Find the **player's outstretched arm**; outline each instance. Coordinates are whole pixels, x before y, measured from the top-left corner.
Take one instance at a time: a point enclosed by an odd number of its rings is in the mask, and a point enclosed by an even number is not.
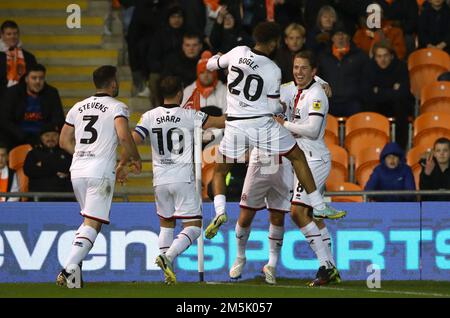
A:
[[[226,116],[224,115],[220,116],[208,116],[208,118],[204,125],[203,124],[203,129],[207,129],[212,127],[217,128],[225,128],[225,124]]]
[[[225,60],[225,57],[223,57],[222,53],[217,53],[217,54],[213,56],[210,58],[209,59],[206,66],[209,71],[214,71],[220,69],[222,69],[228,67],[228,65]]]
[[[75,151],[75,131],[74,127],[67,124],[64,124],[60,134],[59,145],[60,147],[70,154],[73,155]]]
[[[307,121],[300,124],[298,123],[294,123],[287,121],[277,116],[274,116],[274,119],[281,125],[293,133],[297,135],[307,137],[311,139],[317,139],[319,135],[321,126],[322,125],[323,117],[319,116],[310,116]]]
[[[141,159],[137,149],[136,144],[129,130],[128,125],[128,119],[121,117],[115,118],[115,126],[119,141],[119,142],[124,149],[122,152],[121,157],[118,168],[121,166],[125,166],[129,160],[134,169],[134,173],[138,174],[141,172],[142,166]]]

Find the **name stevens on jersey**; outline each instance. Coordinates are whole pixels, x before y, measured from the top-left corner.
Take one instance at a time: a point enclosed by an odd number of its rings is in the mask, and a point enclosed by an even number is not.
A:
[[[252,60],[247,58],[239,58],[239,62],[237,63],[242,64],[243,64],[247,65],[254,70],[256,70],[259,66],[257,64],[253,64],[256,63]]]
[[[181,121],[181,119],[180,117],[167,115],[165,116],[164,116],[156,118],[156,123],[159,124],[165,123],[168,122],[177,123]]]
[[[103,112],[104,114],[108,109],[108,107],[98,102],[94,102],[96,103],[88,103],[83,105],[78,108],[79,113],[81,113],[85,110],[92,109],[97,109]]]

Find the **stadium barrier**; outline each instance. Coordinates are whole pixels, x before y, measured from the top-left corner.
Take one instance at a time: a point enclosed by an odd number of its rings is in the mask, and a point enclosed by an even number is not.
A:
[[[334,258],[344,280],[366,280],[377,266],[380,270],[381,280],[450,280],[450,202],[413,202],[409,203],[332,203],[336,208],[348,209],[348,216],[340,220],[326,222],[332,237]],[[0,203],[0,282],[53,282],[69,252],[75,231],[82,220],[77,202],[51,203],[35,202],[7,203]],[[89,281],[162,281],[163,275],[154,262],[159,251],[158,246],[159,221],[155,211],[155,203],[113,203],[111,213],[111,225],[104,226],[83,266],[84,280]],[[236,248],[234,227],[239,213],[239,203],[229,203],[226,208],[230,219],[220,230],[215,238],[204,242],[205,281],[228,281],[228,271],[235,258]],[[304,279],[314,277],[318,264],[304,237],[287,216],[284,240],[277,271],[279,277],[298,278]],[[268,258],[268,214],[265,210],[259,212],[253,224],[247,252],[247,262],[242,279],[249,279],[259,275]],[[177,258],[174,265],[179,281],[197,281],[197,246],[193,245]],[[203,203],[205,223],[209,222],[215,214],[212,203]]]

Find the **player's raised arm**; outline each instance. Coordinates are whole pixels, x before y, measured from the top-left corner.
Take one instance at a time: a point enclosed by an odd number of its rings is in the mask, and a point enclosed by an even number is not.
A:
[[[206,66],[208,71],[213,71],[221,69],[224,69],[228,67],[227,54],[223,55],[220,53],[219,53],[209,58],[209,59]]]
[[[60,133],[59,146],[70,154],[73,155],[75,151],[75,130],[73,126],[68,124],[69,123],[65,123]]]

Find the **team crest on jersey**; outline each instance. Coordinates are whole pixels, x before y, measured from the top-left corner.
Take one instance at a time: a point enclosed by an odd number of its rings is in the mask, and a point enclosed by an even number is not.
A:
[[[313,102],[313,109],[317,111],[321,109],[321,102],[320,100],[316,100],[314,101]]]
[[[241,197],[242,202],[243,201],[247,201],[248,198],[246,193],[243,193]]]

